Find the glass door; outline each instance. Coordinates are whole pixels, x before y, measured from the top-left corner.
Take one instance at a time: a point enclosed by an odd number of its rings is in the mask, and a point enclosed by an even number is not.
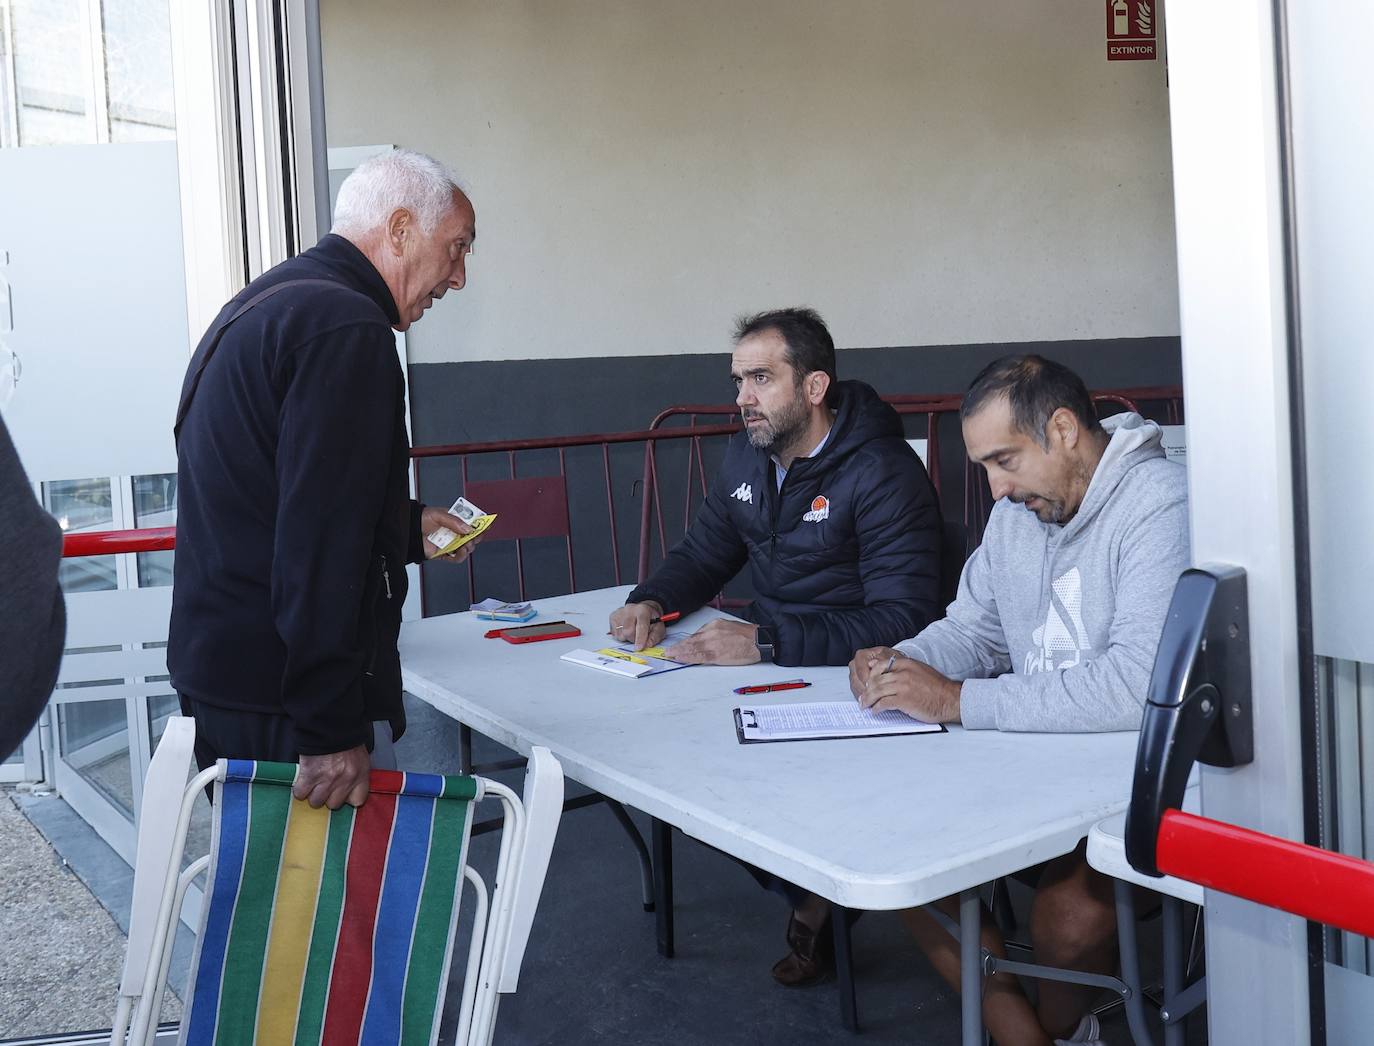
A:
[[[1235,769],[1202,769],[1203,816],[1367,860],[1374,849],[1374,541],[1367,525],[1374,492],[1364,478],[1374,447],[1374,421],[1365,401],[1374,381],[1374,356],[1368,345],[1374,317],[1371,181],[1374,177],[1374,78],[1355,31],[1335,5],[1248,0],[1224,5],[1177,4],[1170,12],[1168,47],[1194,563],[1242,566],[1248,579],[1254,761]],[[1365,1042],[1374,1013],[1374,958],[1367,939],[1210,889],[1206,905],[1209,1042],[1282,1044]],[[1299,901],[1324,887],[1314,879],[1276,884]]]

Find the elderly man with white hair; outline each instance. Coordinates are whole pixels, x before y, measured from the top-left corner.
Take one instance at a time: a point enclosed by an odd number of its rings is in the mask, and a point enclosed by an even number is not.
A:
[[[439,553],[423,536],[442,526],[464,534],[469,528],[446,512],[410,500],[404,386],[392,330],[405,331],[439,298],[466,285],[465,263],[475,238],[474,206],[442,164],[419,153],[397,150],[368,159],[347,178],[339,190],[334,228],[316,246],[260,275],[221,310],[191,358],[177,414],[179,514],[168,664],[183,710],[197,720],[196,758],[203,767],[220,757],[300,762],[295,793],[316,806],[360,805],[367,797],[369,768],[388,764],[391,740],[404,730],[397,637],[407,584],[405,565]],[[448,558],[465,558],[474,542]]]

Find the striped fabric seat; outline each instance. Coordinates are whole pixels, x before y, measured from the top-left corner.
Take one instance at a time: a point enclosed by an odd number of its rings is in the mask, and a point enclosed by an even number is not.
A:
[[[370,797],[362,808],[314,809],[291,795],[295,765],[231,760],[216,790],[212,860],[180,1041],[191,1046],[258,1044],[424,1044],[437,1039],[441,1001],[449,970],[477,781],[473,778],[373,770]]]

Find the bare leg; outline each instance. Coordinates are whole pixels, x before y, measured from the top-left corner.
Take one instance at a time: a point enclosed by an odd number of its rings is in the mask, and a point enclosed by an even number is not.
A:
[[[1031,910],[1031,935],[1037,961],[1046,965],[1094,973],[1111,973],[1117,956],[1115,910],[1111,880],[1091,868],[1085,860],[1085,842],[1070,854],[1050,862],[1041,876]],[[1094,988],[1047,980],[1040,982],[1038,1014],[1040,1023],[1052,1036],[1070,1035],[1089,1006]]]
[[[986,1028],[1000,1046],[1052,1046],[1052,1041],[1042,1028],[1034,1010],[1013,974],[999,973],[985,980],[983,1011]],[[916,908],[903,911],[901,915],[922,950],[940,975],[956,990],[961,990],[959,943],[926,911]],[[1005,957],[1005,948],[1001,936],[990,917],[982,921],[981,944],[996,956]],[[954,920],[958,921],[958,900],[953,896],[934,903],[937,908]]]

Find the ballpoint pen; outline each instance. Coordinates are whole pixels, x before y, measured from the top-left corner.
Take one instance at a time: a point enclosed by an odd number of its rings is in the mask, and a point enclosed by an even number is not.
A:
[[[889,659],[887,664],[881,673],[877,673],[877,675],[884,675],[889,673],[894,666],[897,655],[894,653]],[[869,688],[875,675],[870,674],[869,678],[864,685],[864,695],[866,696]],[[862,707],[867,708],[866,704]],[[860,703],[863,704],[862,700]]]
[[[805,688],[813,684],[800,679],[795,679],[769,684],[750,685],[734,688],[734,693],[743,695],[765,693]]]
[[[677,621],[681,616],[681,612],[673,611],[650,619],[649,624],[651,625],[660,623],[667,624]]]

